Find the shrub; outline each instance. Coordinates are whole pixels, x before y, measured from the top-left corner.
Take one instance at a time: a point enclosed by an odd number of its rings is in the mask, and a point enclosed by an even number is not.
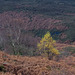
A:
[[[2,64],[0,67],[0,73],[1,71],[5,72],[4,66]]]
[[[41,53],[43,53],[47,55],[48,57],[48,59],[52,59],[55,55],[59,55],[60,53],[55,47],[55,45],[56,41],[54,40],[53,39],[50,34],[50,32],[47,32],[44,36],[40,41],[41,42],[37,44],[37,46]]]

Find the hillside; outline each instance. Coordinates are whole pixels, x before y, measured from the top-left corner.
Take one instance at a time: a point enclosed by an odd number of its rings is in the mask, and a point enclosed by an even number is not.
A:
[[[44,34],[48,31],[50,31],[55,40],[58,40],[59,36],[61,38],[63,34],[61,33],[64,31],[68,29],[68,27],[62,25],[61,20],[55,19],[49,18],[51,17],[44,16],[40,14],[35,15],[35,14],[28,12],[22,12],[24,11],[19,12],[15,11],[17,12],[13,11],[14,12],[10,11],[9,12],[5,12],[0,14],[0,18],[1,16],[0,21],[0,49],[5,50],[5,49],[8,50],[12,50],[13,44],[14,44],[17,49],[23,50],[24,50],[26,45],[28,48],[31,47],[35,48],[36,47],[38,42]],[[58,35],[61,34],[61,37]],[[57,34],[58,36],[58,37],[56,36]],[[11,53],[11,51],[8,52]],[[21,52],[24,53],[26,52]],[[21,49],[20,48],[21,46]]]
[[[30,55],[31,53],[31,56],[37,54],[34,54],[37,44],[42,37],[44,36],[47,31],[49,31],[51,34],[53,38],[54,39],[58,42],[60,43],[71,44],[75,42],[75,1],[73,0],[0,0],[0,49],[3,50],[8,53],[17,54],[17,52],[19,52],[23,55]],[[13,51],[14,49],[14,53]]]
[[[64,75],[62,74],[67,75],[75,75],[75,57],[71,56],[68,57],[63,59],[64,60],[61,60],[57,62],[53,60],[47,60],[47,58],[41,57],[33,57],[19,56],[9,55],[5,53],[0,51],[0,75],[15,75],[13,74],[18,75]],[[4,69],[1,68],[3,65]],[[5,73],[4,71],[5,69]]]
[[[0,0],[0,75],[75,75],[75,0]],[[53,43],[49,45],[46,45],[46,50],[48,49],[47,47],[51,45],[49,48],[54,47],[56,48],[59,53],[59,55],[55,55],[54,53],[50,53],[52,55],[49,57],[54,56],[52,60],[48,60],[48,58],[44,55],[46,54],[41,54],[45,51],[39,51],[37,47],[37,46],[39,42],[44,36],[48,31],[52,37],[50,37],[54,40],[53,42],[57,45],[54,45]],[[47,39],[43,42],[45,44]],[[49,53],[49,52],[46,51],[46,53],[50,54]],[[50,42],[52,42],[51,41],[47,41]],[[56,43],[54,42],[56,41]],[[52,46],[53,44],[54,46]]]
[[[59,39],[64,42],[64,41],[69,40],[71,41],[69,42],[74,42],[74,39],[75,35],[74,37],[75,32],[74,34],[75,26],[75,21],[74,23],[75,19],[75,1],[73,0],[65,0],[67,1],[63,0],[0,0],[0,10],[1,14],[0,12],[1,15],[5,13],[4,12],[8,14],[8,16],[11,16],[7,13],[10,13],[10,15],[12,11],[12,13],[16,12],[20,12],[19,13],[14,14],[16,15],[17,14],[17,15],[21,15],[19,16],[18,17],[22,16],[21,17],[22,21],[24,20],[23,15],[26,16],[27,15],[24,15],[26,13],[18,14],[20,13],[23,12],[30,13],[28,14],[30,19],[32,18],[32,20],[29,21],[32,21],[33,19],[35,17],[33,17],[35,13],[36,16],[41,15],[44,17],[49,18],[54,20],[52,21],[51,19],[50,23],[50,24],[49,24],[45,23],[45,25],[42,30],[47,31],[47,30],[52,32],[53,37],[55,37],[54,39],[57,38],[55,39]],[[60,29],[60,31],[59,31],[56,29],[51,30],[49,29],[50,28],[53,28],[52,24],[53,25],[54,22],[56,26],[56,27]],[[36,22],[36,23],[32,24],[36,27],[35,25],[36,25],[40,28],[42,27],[41,23],[36,24],[38,22],[34,21],[34,22]],[[67,35],[65,38],[61,39],[60,36],[64,33],[66,35]],[[62,26],[65,27],[69,28],[65,30],[64,31],[63,29],[61,33]],[[33,27],[31,23],[31,26],[30,26],[28,24],[30,23],[27,23],[26,26],[29,26],[28,28],[31,29],[32,29],[31,27],[32,26]],[[60,23],[55,21],[60,20]],[[50,27],[49,28],[47,26],[46,28],[46,25],[50,25],[48,26]],[[40,29],[41,34],[42,35],[43,35],[41,31]],[[36,32],[38,34],[39,34],[37,30]],[[1,23],[0,23],[1,26],[3,24]],[[17,18],[18,19],[17,16],[14,18]],[[56,37],[57,35],[60,37]],[[11,17],[10,17],[11,19],[13,18]],[[45,21],[45,20],[43,21],[44,23]],[[51,23],[52,25],[50,26]],[[33,28],[33,30],[34,29],[36,28]],[[15,15],[13,14],[11,14],[13,15]],[[42,22],[42,18],[41,21]],[[7,18],[8,20],[8,17]],[[70,33],[72,34],[69,34]]]

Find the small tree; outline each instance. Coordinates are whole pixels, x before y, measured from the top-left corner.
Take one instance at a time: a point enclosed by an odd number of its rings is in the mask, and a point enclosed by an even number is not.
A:
[[[41,42],[37,44],[38,49],[40,50],[41,54],[43,53],[47,55],[48,59],[53,59],[53,57],[60,54],[60,53],[55,47],[55,45],[56,41],[54,40],[53,39],[50,34],[50,32],[47,32],[44,36],[40,41]]]

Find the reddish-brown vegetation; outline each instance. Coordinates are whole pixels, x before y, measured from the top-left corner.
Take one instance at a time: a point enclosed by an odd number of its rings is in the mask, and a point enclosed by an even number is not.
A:
[[[75,57],[71,56],[59,61],[60,62],[57,62],[53,60],[49,60],[45,58],[41,57],[33,57],[19,56],[9,55],[3,52],[0,52],[0,65],[3,65],[5,67],[6,71],[5,73],[1,72],[0,71],[0,75],[64,75],[62,74],[67,75],[75,75]]]
[[[1,18],[0,18],[0,25],[1,25],[0,27],[2,28],[2,27],[5,27],[6,28],[6,26],[10,26],[11,25],[13,27],[14,25],[17,25],[17,26],[21,25],[22,28],[24,28],[25,30],[32,30],[32,29],[53,29],[53,28],[56,28],[56,29],[61,29],[61,30],[66,28],[65,26],[62,26],[62,24],[61,24],[61,20],[55,20],[55,19],[52,19],[47,17],[43,17],[43,15],[31,15],[32,13],[27,13],[27,12],[12,12],[10,11],[10,12],[5,12],[1,14],[0,15]],[[59,24],[57,26],[55,25],[57,23]],[[1,27],[1,26],[3,26]]]

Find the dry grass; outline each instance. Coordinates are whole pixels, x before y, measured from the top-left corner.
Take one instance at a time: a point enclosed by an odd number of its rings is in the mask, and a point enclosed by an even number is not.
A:
[[[58,50],[61,50],[66,47],[75,47],[75,45],[71,44],[73,45],[67,44],[62,43],[64,44],[61,43],[56,43],[56,46]]]
[[[4,72],[0,72],[0,75],[75,75],[75,57],[71,56],[59,61],[60,62],[58,62],[51,60],[46,59],[48,58],[38,57],[33,57],[19,56],[9,55],[5,53],[0,51],[0,65],[3,65],[5,67],[6,71],[4,74]]]

